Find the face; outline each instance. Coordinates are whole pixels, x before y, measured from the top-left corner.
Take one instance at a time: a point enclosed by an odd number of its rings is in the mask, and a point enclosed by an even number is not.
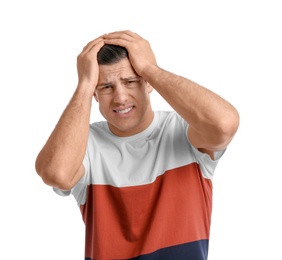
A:
[[[101,113],[107,121],[110,129],[116,136],[128,136],[136,134],[144,130],[149,126],[153,119],[153,113],[150,102],[150,96],[149,96],[153,89],[143,78],[136,74],[129,61],[128,58],[124,58],[117,63],[109,65],[99,65],[99,80],[94,96],[97,102],[99,102],[99,108]]]

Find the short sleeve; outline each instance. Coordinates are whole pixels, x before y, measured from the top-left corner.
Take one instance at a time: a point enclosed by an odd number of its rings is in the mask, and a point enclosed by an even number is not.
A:
[[[213,178],[216,167],[221,157],[222,157],[226,150],[226,148],[222,150],[214,152],[214,160],[207,154],[201,152],[191,144],[187,136],[188,141],[190,144],[192,148],[192,151],[196,159],[196,160],[200,166],[202,173],[204,178],[211,179]],[[188,131],[188,127],[187,125],[187,129]]]
[[[83,162],[84,168],[85,168],[85,172],[83,176],[76,184],[71,190],[61,190],[57,188],[54,187],[53,189],[58,195],[63,196],[69,196],[71,193],[75,198],[76,200],[78,205],[85,204],[86,200],[86,196],[88,183],[89,169],[90,165],[89,160],[88,153],[86,152]]]

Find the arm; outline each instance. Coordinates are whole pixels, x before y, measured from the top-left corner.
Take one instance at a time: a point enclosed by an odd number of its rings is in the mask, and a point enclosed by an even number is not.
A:
[[[98,81],[98,72],[97,53],[104,44],[103,39],[99,37],[85,46],[83,50],[77,59],[78,81],[78,85],[75,92],[53,131],[37,157],[35,165],[37,172],[46,184],[65,190],[69,190],[77,183],[84,173],[84,168],[82,163],[86,150],[89,128],[90,113],[94,91]]]
[[[114,44],[124,46],[128,50],[131,63],[137,73],[153,86],[168,103],[189,123],[188,137],[193,146],[213,156],[213,151],[224,149],[229,144],[237,130],[239,123],[239,116],[237,110],[229,103],[218,95],[188,79],[169,72],[162,69],[157,65],[155,57],[151,49],[149,42],[138,35],[129,31],[122,31],[109,34],[105,38],[105,43]]]
[[[185,78],[160,69],[156,66],[152,66],[143,76],[162,96],[189,124],[188,135],[189,139],[193,146],[213,156],[213,151],[224,149],[229,144],[237,130],[239,122],[239,116],[235,108],[225,100],[211,91]]]

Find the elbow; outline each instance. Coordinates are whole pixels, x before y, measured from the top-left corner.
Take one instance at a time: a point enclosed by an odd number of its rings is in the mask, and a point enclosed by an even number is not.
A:
[[[222,119],[220,123],[219,122],[217,130],[218,128],[217,134],[218,138],[217,141],[221,149],[224,148],[226,148],[232,140],[236,133],[239,127],[240,123],[240,117],[238,112],[236,111],[238,110],[234,110],[232,113]]]
[[[63,190],[70,190],[72,187],[71,181],[67,177],[66,171],[58,168],[56,169],[49,164],[45,164],[43,163],[37,158],[35,165],[35,168],[37,173],[41,178],[44,183],[49,186],[57,188]]]
[[[229,113],[224,113],[226,114],[220,116],[216,119],[210,120],[202,120],[204,123],[198,130],[190,125],[188,135],[189,141],[192,143],[194,147],[203,149],[211,151],[219,151],[225,149],[229,144],[232,140],[238,129],[240,121],[239,113],[235,109]]]
[[[227,121],[227,124],[225,123],[227,131],[228,137],[229,135],[232,139],[236,133],[239,127],[240,123],[240,116],[237,110],[235,108],[234,110],[228,118],[229,119],[224,121]]]

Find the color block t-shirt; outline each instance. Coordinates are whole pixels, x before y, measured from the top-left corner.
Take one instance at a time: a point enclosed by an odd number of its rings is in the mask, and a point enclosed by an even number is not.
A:
[[[73,194],[80,208],[86,228],[85,259],[137,259],[206,260],[208,255],[208,246],[212,205],[212,178],[217,164],[224,151],[216,152],[214,161],[206,154],[200,152],[191,145],[187,137],[188,124],[174,111],[159,111],[154,113],[154,119],[150,126],[142,132],[130,137],[118,137],[112,134],[106,121],[91,124],[87,149],[83,163],[85,168],[85,175],[70,192],[54,190],[61,195]]]

